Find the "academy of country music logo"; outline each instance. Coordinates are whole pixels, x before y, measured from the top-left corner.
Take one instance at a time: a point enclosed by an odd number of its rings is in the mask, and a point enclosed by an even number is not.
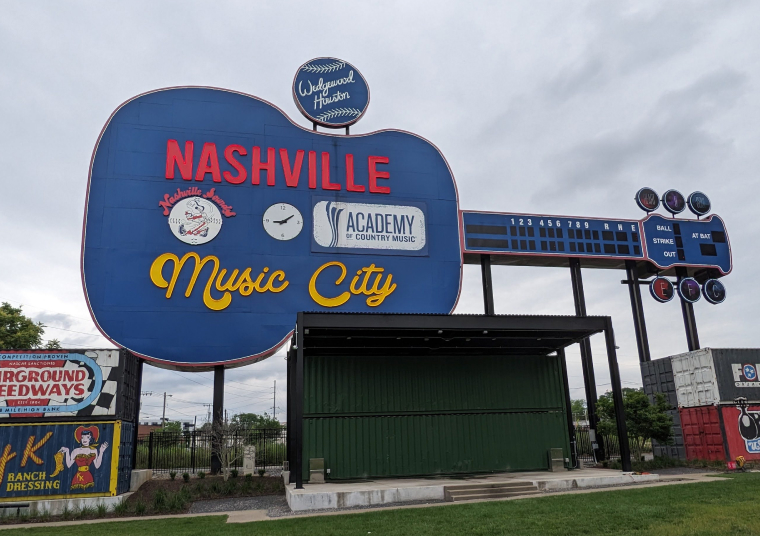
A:
[[[332,249],[357,249],[395,251],[417,252],[424,253],[427,242],[425,213],[422,208],[415,206],[393,205],[328,201],[319,201],[313,207],[313,237],[318,247]]]
[[[168,216],[168,222],[173,235],[182,242],[192,245],[199,245],[207,243],[214,239],[220,232],[222,225],[222,215],[226,217],[232,217],[236,215],[231,206],[226,204],[215,192],[215,187],[203,194],[199,187],[191,187],[185,190],[178,189],[173,195],[165,194],[163,200],[158,203],[163,209],[164,216]]]

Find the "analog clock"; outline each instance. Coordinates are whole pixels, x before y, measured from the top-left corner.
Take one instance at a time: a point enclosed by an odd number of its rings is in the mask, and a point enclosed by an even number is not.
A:
[[[278,240],[286,241],[294,238],[299,235],[303,227],[303,219],[299,210],[292,205],[285,203],[276,203],[267,208],[263,216],[263,227],[270,236]]]

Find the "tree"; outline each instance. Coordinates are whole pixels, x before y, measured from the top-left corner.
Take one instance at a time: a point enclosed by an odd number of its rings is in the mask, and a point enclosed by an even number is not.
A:
[[[629,442],[634,459],[640,460],[644,444],[651,438],[663,444],[668,444],[672,442],[672,418],[667,414],[667,410],[671,409],[664,395],[660,393],[655,394],[655,403],[651,403],[649,398],[642,389],[623,388],[623,403]],[[608,392],[598,398],[597,410],[600,420],[598,431],[604,434],[616,434],[617,428],[612,393]]]
[[[571,409],[573,416],[574,420],[586,420],[586,401],[583,399],[578,399],[576,400],[571,400]]]
[[[46,343],[45,348],[46,349],[52,350],[61,349],[60,341],[57,339],[51,339]]]
[[[218,456],[221,465],[223,480],[227,481],[233,468],[243,459],[245,444],[241,426],[238,422],[230,422],[225,420],[217,422],[212,428],[212,455]]]
[[[266,412],[262,415],[251,413],[243,413],[233,416],[232,421],[235,424],[240,428],[249,429],[255,428],[260,429],[278,429],[282,428],[282,424],[278,421],[270,416]]]
[[[32,319],[22,315],[22,307],[16,308],[12,307],[9,303],[3,302],[0,306],[0,349],[27,349],[38,348],[41,343],[44,330],[44,325],[39,322],[35,323]]]
[[[182,423],[178,421],[167,421],[161,431],[169,433],[181,433],[183,430]]]

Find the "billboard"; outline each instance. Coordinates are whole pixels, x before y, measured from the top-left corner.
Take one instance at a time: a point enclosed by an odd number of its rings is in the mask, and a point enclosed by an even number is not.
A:
[[[75,351],[15,350],[0,352],[0,419],[39,417],[71,417],[116,416],[117,395],[123,367],[119,350],[81,350]]]
[[[89,423],[0,424],[0,503],[25,499],[107,496],[116,495],[121,427],[120,421]]]
[[[186,369],[241,364],[269,356],[290,337],[299,311],[450,313],[458,300],[461,278],[457,192],[452,172],[440,151],[426,139],[394,129],[348,136],[317,132],[299,126],[273,105],[250,95],[214,88],[174,88],[154,91],[132,98],[115,111],[100,134],[91,162],[82,246],[82,276],[87,302],[97,326],[113,342],[163,366]]]
[[[738,407],[725,406],[721,408],[727,441],[731,460],[733,460],[738,456],[743,456],[748,460],[760,460],[760,405],[751,405],[747,407]]]

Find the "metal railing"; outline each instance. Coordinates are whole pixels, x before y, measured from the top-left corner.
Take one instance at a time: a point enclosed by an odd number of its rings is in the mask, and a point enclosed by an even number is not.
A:
[[[575,431],[577,458],[582,463],[592,464],[595,463],[594,455],[588,426],[578,426]],[[597,434],[602,440],[604,446],[605,460],[620,460],[620,449],[617,435]]]
[[[200,471],[209,472],[211,464],[212,442],[212,431],[164,432],[159,430],[138,437],[136,453],[136,469],[151,469],[156,473],[167,473],[172,471],[194,473]],[[264,469],[281,468],[286,458],[286,441],[287,435],[285,429],[245,429],[236,431],[222,439],[233,453],[232,467],[239,470],[243,464],[243,449],[248,446],[256,446],[256,467]]]

